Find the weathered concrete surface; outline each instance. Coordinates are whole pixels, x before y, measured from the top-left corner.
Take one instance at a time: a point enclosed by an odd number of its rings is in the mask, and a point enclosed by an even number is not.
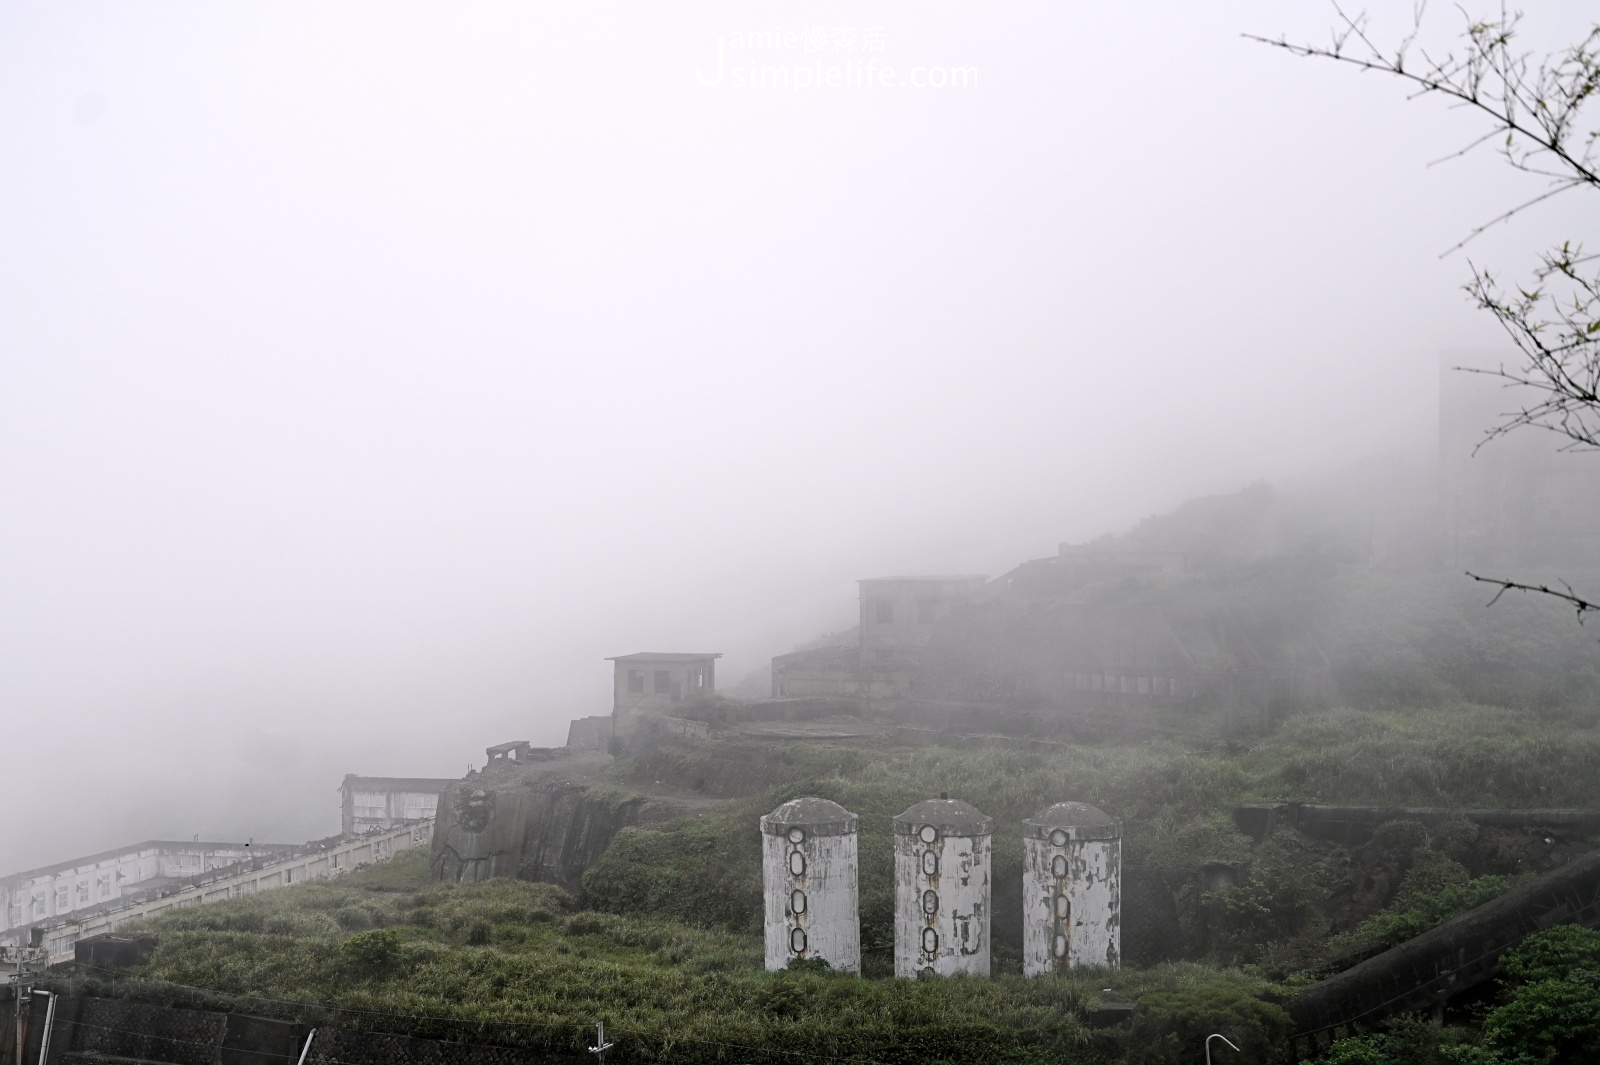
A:
[[[1494,977],[1499,972],[1501,955],[1530,934],[1559,924],[1580,923],[1590,927],[1600,926],[1600,852],[1593,852],[1328,979],[1301,990],[1289,1008],[1302,1042],[1326,1041],[1338,1028],[1356,1023],[1369,1024],[1390,1016],[1440,1005],[1449,998]]]
[[[788,801],[762,819],[765,952],[765,966],[770,971],[784,969],[792,959],[823,959],[835,970],[860,973],[857,817],[837,804],[817,797]]]
[[[1023,923],[1023,963],[1025,976],[1041,976],[1080,966],[1121,966],[1121,826],[1104,812],[1081,802],[1053,804],[1024,823]]]
[[[475,882],[500,877],[550,882],[576,888],[584,870],[603,852],[619,829],[637,821],[646,800],[640,795],[619,802],[609,790],[592,796],[588,785],[561,779],[525,786],[481,787],[470,780],[446,795],[436,825],[431,862],[432,876],[435,881]]]
[[[992,820],[965,802],[943,799],[920,802],[894,818],[895,906],[895,971],[897,977],[990,975]]]

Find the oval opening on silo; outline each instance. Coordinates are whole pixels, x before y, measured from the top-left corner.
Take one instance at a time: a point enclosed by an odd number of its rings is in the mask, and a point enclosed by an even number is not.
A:
[[[1070,902],[1068,897],[1064,895],[1056,895],[1054,901],[1054,905],[1055,917],[1062,919],[1067,919],[1070,915]]]
[[[1051,832],[1050,841],[1054,846],[1065,846],[1068,841],[1068,837],[1065,830],[1058,828]]]
[[[939,901],[937,893],[931,890],[926,890],[922,896],[922,908],[924,913],[929,914],[937,913],[939,906]]]
[[[932,850],[922,852],[921,859],[921,865],[923,874],[930,877],[936,875],[938,871],[938,861],[937,856]]]
[[[1065,957],[1067,952],[1068,942],[1066,935],[1058,933],[1054,938],[1053,945],[1053,952],[1055,957],[1060,958]]]
[[[939,937],[937,931],[931,928],[924,928],[921,934],[921,944],[923,952],[930,954],[934,954],[938,951],[939,941]]]
[[[938,834],[937,830],[934,826],[925,824],[919,829],[918,836],[924,843],[933,843],[937,838]]]
[[[805,856],[799,850],[789,852],[789,869],[792,875],[797,877],[805,875],[806,865]]]
[[[1067,875],[1068,869],[1067,858],[1063,855],[1057,855],[1052,860],[1051,867],[1052,875],[1058,878],[1063,878]]]
[[[791,843],[798,844],[804,841],[805,835],[803,829],[796,827],[792,827],[788,830],[787,837]]]
[[[803,914],[806,910],[807,901],[804,891],[796,889],[791,894],[790,906],[791,910],[794,914]]]
[[[789,944],[791,952],[796,954],[800,954],[805,952],[807,945],[807,937],[804,929],[798,927],[791,930],[789,938]]]

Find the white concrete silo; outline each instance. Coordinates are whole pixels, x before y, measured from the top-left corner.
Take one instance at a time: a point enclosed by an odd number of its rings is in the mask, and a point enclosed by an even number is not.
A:
[[[920,802],[894,818],[895,886],[895,975],[905,977],[990,974],[991,876],[992,819],[960,800],[939,799]]]
[[[789,801],[761,819],[765,908],[765,962],[767,970],[782,970],[794,959],[825,959],[834,970],[860,973],[857,816],[831,801],[815,797]]]
[[[1064,971],[1075,966],[1120,966],[1121,825],[1098,808],[1079,802],[1064,802],[1046,808],[1023,823],[1024,864],[1023,879],[1023,947],[1025,976],[1033,977]]]

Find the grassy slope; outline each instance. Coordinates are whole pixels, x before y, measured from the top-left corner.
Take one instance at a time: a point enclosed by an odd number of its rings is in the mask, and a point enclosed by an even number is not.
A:
[[[1536,712],[1456,705],[1420,711],[1335,710],[1293,718],[1269,740],[1249,749],[1221,746],[1205,751],[1165,742],[1121,747],[1074,747],[1061,752],[1033,753],[995,746],[907,751],[794,748],[786,752],[785,783],[764,797],[727,803],[704,816],[656,830],[625,830],[584,879],[587,900],[598,908],[621,913],[651,913],[702,926],[758,932],[761,924],[758,818],[779,802],[804,794],[831,798],[859,814],[863,934],[868,973],[882,976],[890,959],[890,819],[917,800],[946,791],[996,818],[994,872],[996,884],[1020,883],[1021,820],[1050,803],[1070,798],[1094,803],[1120,819],[1126,827],[1124,861],[1130,865],[1188,869],[1204,859],[1249,859],[1252,846],[1232,825],[1230,810],[1240,802],[1275,799],[1357,804],[1444,806],[1600,806],[1600,729],[1564,718],[1548,719]],[[1019,958],[996,957],[999,968],[1020,967]],[[1009,901],[996,893],[997,918]]]
[[[862,815],[863,927],[870,976],[888,967],[889,817],[915,800],[947,790],[997,818],[996,882],[1017,878],[1021,858],[1016,823],[1046,803],[1072,797],[1092,801],[1125,820],[1129,863],[1183,867],[1206,857],[1250,857],[1261,870],[1287,862],[1285,877],[1307,879],[1295,856],[1273,858],[1234,832],[1226,812],[1236,802],[1267,798],[1433,805],[1593,805],[1600,801],[1600,735],[1586,723],[1524,711],[1458,706],[1427,711],[1336,711],[1292,719],[1278,735],[1254,748],[1193,749],[1162,743],[1038,754],[997,747],[900,751],[791,748],[781,787],[758,799],[736,801],[658,830],[626,830],[586,879],[586,909],[551,886],[534,884],[428,885],[421,855],[367,870],[334,884],[315,884],[169,914],[153,922],[163,942],[138,982],[119,977],[118,990],[193,1002],[173,985],[378,1012],[387,1016],[345,1015],[338,1023],[555,1049],[576,1049],[599,1018],[620,1035],[630,1057],[718,1061],[788,1060],[789,1052],[881,1060],[1163,1060],[1190,1026],[1223,1025],[1269,1044],[1282,1027],[1270,985],[1250,971],[1182,965],[1034,981],[1007,974],[992,980],[925,983],[761,972],[757,816],[795,794],[826,794]],[[1140,999],[1140,1021],[1129,1036],[1091,1035],[1065,1006],[1103,997]],[[388,929],[397,948],[388,964],[363,963],[348,943]],[[280,1013],[290,1007],[222,1001],[236,1008]],[[997,956],[997,969],[1015,969],[1017,958]],[[471,1028],[425,1018],[449,1018],[491,1028]]]
[[[162,937],[151,963],[117,981],[122,994],[292,1016],[291,1002],[319,1003],[314,1021],[576,1052],[601,1018],[627,1058],[685,1061],[780,1061],[803,1057],[850,1057],[882,1061],[1101,1061],[1121,1058],[1125,1036],[1092,1036],[1069,1006],[1111,996],[1201,1003],[1216,1021],[1239,1012],[1268,1036],[1283,1025],[1280,1011],[1260,1003],[1261,979],[1182,965],[1141,972],[1088,972],[1069,979],[911,982],[804,973],[765,974],[758,937],[688,927],[659,919],[571,911],[572,901],[553,886],[505,881],[474,885],[424,885],[425,864],[407,857],[340,882],[287,889],[163,916],[150,924]],[[364,962],[355,947],[392,933],[397,947],[388,962]],[[1158,1045],[1171,1020],[1152,1014],[1140,1038]]]

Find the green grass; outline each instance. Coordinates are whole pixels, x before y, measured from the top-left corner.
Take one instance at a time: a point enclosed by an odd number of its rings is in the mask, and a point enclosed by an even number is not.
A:
[[[162,939],[148,965],[117,980],[117,992],[159,1000],[309,1017],[330,1023],[567,1052],[577,1051],[602,1018],[632,1059],[727,1063],[795,1060],[794,1055],[883,1061],[1178,1061],[1196,1030],[1222,1025],[1266,1052],[1283,1041],[1282,990],[1248,966],[1180,964],[1025,981],[1015,943],[1000,934],[1021,900],[996,890],[995,979],[911,982],[888,979],[892,955],[890,819],[913,802],[944,791],[995,817],[994,882],[1020,883],[1020,820],[1065,798],[1092,802],[1124,821],[1127,864],[1184,869],[1211,858],[1248,860],[1252,875],[1237,895],[1188,898],[1185,919],[1213,925],[1193,955],[1219,962],[1256,961],[1282,971],[1331,931],[1317,913],[1340,863],[1285,836],[1257,846],[1233,828],[1229,811],[1240,802],[1273,799],[1406,805],[1600,805],[1600,738],[1582,716],[1457,704],[1424,710],[1337,710],[1299,716],[1255,747],[1160,742],[1028,752],[997,744],[906,750],[794,747],[784,750],[774,791],[655,829],[625,829],[585,877],[581,898],[540,883],[428,884],[425,855],[412,853],[341,879],[170,913],[150,923]],[[762,972],[758,816],[800,794],[830,797],[859,814],[865,980],[829,974]],[[1386,941],[1430,925],[1503,885],[1467,880],[1460,867],[1438,855],[1411,873],[1406,892],[1364,935]],[[1139,1001],[1136,1023],[1121,1032],[1090,1032],[1079,1014],[1102,997]]]
[[[868,980],[833,974],[763,972],[759,937],[694,928],[670,921],[573,910],[573,899],[549,885],[504,881],[398,890],[376,868],[334,884],[312,884],[164,915],[146,924],[161,936],[150,962],[116,980],[119,993],[167,1002],[305,1017],[313,1021],[569,1052],[579,1050],[600,1019],[630,1059],[723,1062],[839,1057],[888,1062],[1096,1062],[1120,1060],[1141,1039],[1154,1047],[1172,1034],[1172,1002],[1189,1002],[1197,1018],[1245,1017],[1268,1037],[1285,1023],[1280,1010],[1262,999],[1272,988],[1258,977],[1188,965],[1119,972],[1088,970],[1067,978],[922,981]],[[1136,1000],[1156,995],[1132,1033],[1093,1033],[1078,1012],[1104,998]]]

